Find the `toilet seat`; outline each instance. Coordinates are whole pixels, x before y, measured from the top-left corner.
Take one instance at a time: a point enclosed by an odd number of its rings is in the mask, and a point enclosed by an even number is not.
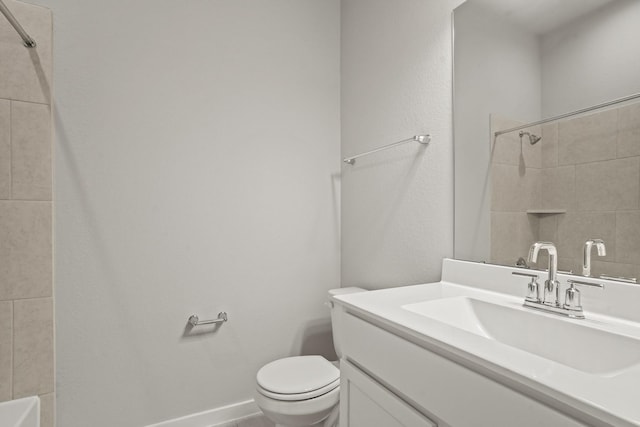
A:
[[[298,401],[316,398],[333,390],[340,385],[339,370],[331,363],[321,356],[297,356],[277,360],[266,365],[260,369],[257,375],[257,391],[261,394],[272,399],[283,401]]]
[[[272,392],[263,388],[259,386],[257,388],[260,393],[265,396],[276,400],[287,401],[298,401],[312,399],[327,393],[339,386],[340,381],[338,379],[323,387],[313,391],[303,393],[293,394],[281,394]]]

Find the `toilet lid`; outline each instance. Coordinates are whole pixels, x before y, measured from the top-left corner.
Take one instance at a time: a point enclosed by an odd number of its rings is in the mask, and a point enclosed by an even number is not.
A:
[[[280,359],[267,364],[257,372],[257,382],[259,387],[266,391],[281,395],[293,395],[306,394],[308,398],[315,391],[326,392],[336,387],[339,383],[340,372],[336,367],[322,356],[299,356]]]

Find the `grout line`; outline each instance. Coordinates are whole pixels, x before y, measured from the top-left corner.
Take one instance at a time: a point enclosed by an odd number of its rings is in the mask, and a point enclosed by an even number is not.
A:
[[[16,202],[35,203],[51,203],[54,201],[52,200],[41,200],[21,199],[4,199],[0,198],[0,202]]]
[[[15,324],[15,303],[12,299],[11,304],[12,308],[11,333],[11,353],[10,357],[11,369],[11,382],[9,386],[11,394],[12,399],[15,399],[14,391],[15,377],[15,329],[16,331]]]
[[[9,156],[10,170],[9,179],[10,195],[10,199],[14,199],[13,198],[14,191],[13,186],[14,164],[13,159],[13,126],[13,102],[15,101],[10,100],[9,117],[9,141],[10,149]]]
[[[0,97],[0,100],[6,100],[12,102],[20,102],[25,103],[43,105],[50,106],[52,105],[48,102],[42,102],[25,100],[10,98],[4,98]]]
[[[37,296],[12,298],[7,300],[0,300],[0,302],[4,301],[8,301],[12,302],[30,300],[35,300],[42,299],[53,298],[53,295],[49,295],[45,296]]]

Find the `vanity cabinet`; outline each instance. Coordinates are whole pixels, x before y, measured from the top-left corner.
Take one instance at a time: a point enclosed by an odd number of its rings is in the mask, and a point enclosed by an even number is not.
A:
[[[391,332],[352,314],[345,313],[343,322],[344,334],[343,357],[341,365],[341,408],[340,427],[412,427],[416,426],[485,427],[505,426],[532,427],[548,426],[561,427],[574,427],[592,425],[580,421],[543,403],[544,395],[534,399],[462,365],[419,344],[420,339],[400,330]]]
[[[340,427],[370,427],[374,426],[395,427],[437,427],[434,423],[410,406],[400,398],[347,361],[342,361],[341,366],[341,374]]]

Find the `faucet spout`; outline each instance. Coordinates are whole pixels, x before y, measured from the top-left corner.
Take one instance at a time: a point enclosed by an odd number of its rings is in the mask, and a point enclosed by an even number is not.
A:
[[[603,239],[590,239],[585,242],[583,249],[583,266],[582,275],[586,277],[591,277],[591,256],[592,248],[595,244],[597,251],[598,256],[606,256],[606,248]]]
[[[547,251],[549,264],[548,271],[548,278],[544,283],[543,298],[540,298],[539,285],[537,281],[539,275],[530,273],[526,273],[521,270],[512,271],[512,275],[530,277],[531,281],[527,288],[527,294],[523,305],[530,308],[556,314],[562,315],[576,319],[583,319],[585,318],[580,299],[580,291],[574,285],[583,285],[594,286],[602,288],[602,284],[578,281],[569,279],[567,282],[571,285],[566,291],[564,305],[560,305],[559,294],[560,283],[557,279],[557,265],[558,255],[557,250],[554,244],[550,242],[536,242],[530,246],[528,257],[529,262],[537,262],[540,251]],[[587,258],[587,247],[590,254],[591,248],[595,245],[600,256],[604,256],[606,252],[604,244],[601,239],[590,239],[585,245],[585,261]]]
[[[528,258],[528,262],[537,262],[539,252],[543,250],[548,252],[549,257],[548,274],[548,278],[545,282],[544,287],[544,295],[543,304],[559,307],[559,291],[557,277],[557,250],[554,244],[550,242],[535,242],[530,248]]]

